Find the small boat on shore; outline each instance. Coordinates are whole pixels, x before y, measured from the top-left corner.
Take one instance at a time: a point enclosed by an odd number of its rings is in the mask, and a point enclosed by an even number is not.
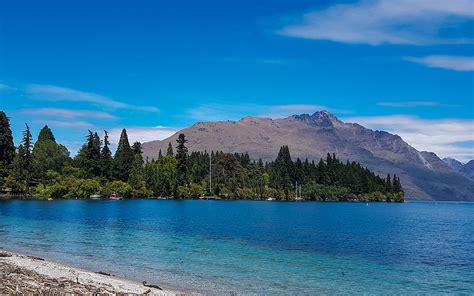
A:
[[[265,199],[268,201],[275,201],[275,198],[270,197],[270,198]]]
[[[217,196],[200,196],[199,199],[202,200],[220,200],[221,198]]]
[[[114,193],[115,194],[111,194],[109,197],[110,200],[121,200],[124,198],[120,196]]]

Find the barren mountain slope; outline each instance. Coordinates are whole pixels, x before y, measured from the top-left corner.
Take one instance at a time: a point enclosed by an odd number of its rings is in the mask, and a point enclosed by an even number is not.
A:
[[[144,155],[150,159],[157,157],[160,149],[165,152],[169,142],[175,145],[178,134],[183,132],[189,141],[187,145],[190,151],[218,150],[226,152],[248,152],[252,159],[274,160],[281,145],[288,145],[293,159],[300,158],[305,158],[317,160],[329,153],[336,153],[338,158],[358,161],[380,174],[394,173],[400,176],[409,198],[445,200],[474,200],[474,182],[462,176],[446,164],[433,153],[418,151],[402,140],[399,136],[381,131],[374,131],[357,124],[342,122],[326,110],[309,115],[305,114],[291,116],[287,118],[274,120],[266,118],[246,117],[238,121],[208,122],[197,123],[162,141],[154,141],[142,144]]]

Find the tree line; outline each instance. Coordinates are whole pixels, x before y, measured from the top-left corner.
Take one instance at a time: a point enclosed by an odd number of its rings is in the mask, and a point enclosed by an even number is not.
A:
[[[282,146],[274,162],[253,161],[247,153],[241,154],[224,153],[220,151],[188,152],[186,136],[180,133],[174,147],[171,142],[164,153],[160,150],[157,159],[143,159],[141,143],[137,142],[130,145],[126,129],[122,131],[115,154],[111,152],[108,132],[104,131],[102,140],[97,132],[89,131],[85,141],[75,157],[71,158],[68,149],[57,142],[51,129],[46,125],[41,129],[35,143],[27,124],[20,144],[15,148],[8,118],[4,112],[0,110],[0,188],[7,188],[39,198],[87,198],[93,195],[103,195],[118,194],[126,198],[144,198],[152,196],[175,198],[195,198],[205,195],[216,195],[222,198],[290,200],[294,199],[340,201],[352,200],[371,201],[403,201],[404,195],[399,177],[388,175],[384,179],[356,162],[343,162],[334,155],[329,154],[318,162],[298,159],[292,160],[288,146]],[[210,186],[210,163],[212,163],[212,186]]]

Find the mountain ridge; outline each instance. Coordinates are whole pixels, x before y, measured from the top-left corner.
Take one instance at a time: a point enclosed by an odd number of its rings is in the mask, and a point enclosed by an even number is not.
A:
[[[442,160],[452,168],[467,178],[474,180],[474,160],[471,160],[465,164],[453,158],[447,157],[449,158],[443,158]]]
[[[250,157],[256,160],[260,158],[265,161],[273,160],[276,156],[280,147],[284,145],[288,145],[293,158],[316,160],[325,157],[327,153],[335,153],[340,159],[356,161],[382,175],[397,173],[400,177],[407,192],[407,197],[417,199],[454,200],[474,200],[474,182],[464,177],[444,162],[434,152],[419,151],[408,144],[399,136],[384,131],[372,130],[355,123],[345,123],[328,111],[319,111],[312,114],[293,115],[285,118],[276,119],[247,116],[237,121],[198,122],[161,141],[152,141],[143,144],[143,155],[151,159],[158,157],[159,150],[165,151],[169,142],[175,143],[178,133],[184,133],[188,140],[188,147],[190,151],[216,150],[232,153],[249,153]]]

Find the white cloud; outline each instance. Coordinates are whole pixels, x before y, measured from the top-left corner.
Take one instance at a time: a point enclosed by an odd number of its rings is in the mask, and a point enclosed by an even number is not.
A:
[[[245,116],[255,116],[271,118],[275,119],[287,117],[293,115],[298,115],[304,113],[313,113],[317,111],[326,110],[336,113],[345,114],[349,114],[353,112],[351,110],[335,109],[323,105],[303,104],[271,105],[245,104],[239,104],[235,105],[229,104],[205,104],[189,110],[188,109],[187,114],[190,118],[201,121],[212,121],[237,120]]]
[[[26,89],[26,92],[34,99],[50,101],[61,101],[84,102],[115,109],[124,109],[148,112],[159,112],[158,108],[151,106],[146,106],[134,105],[121,102],[102,95],[96,94],[94,93],[81,91],[68,88],[51,85],[29,84]]]
[[[451,0],[447,1],[425,0],[366,0],[355,3],[330,6],[326,10],[311,12],[304,15],[301,22],[284,28],[278,32],[287,36],[311,39],[328,40],[347,43],[378,45],[386,43],[395,44],[408,44],[417,45],[459,43],[469,43],[473,41],[472,36],[468,36],[456,38],[443,37],[439,35],[439,31],[449,25],[451,30],[456,21],[461,22],[471,20],[474,16],[474,2],[470,0]]]
[[[72,119],[81,118],[85,118],[108,119],[116,119],[116,117],[108,113],[104,112],[89,110],[75,110],[55,108],[38,108],[34,109],[22,109],[22,113],[30,115],[39,116],[45,116],[49,117],[50,116],[66,118]]]
[[[423,151],[432,151],[442,158],[445,157],[452,157],[462,161],[467,161],[474,158],[474,147],[463,145],[460,143],[474,141],[474,121],[467,119],[422,119],[416,116],[400,115],[393,115],[391,116],[353,117],[343,119],[347,122],[355,122],[369,128],[389,131],[400,136],[407,142],[418,150]]]
[[[154,127],[125,127],[126,129],[130,144],[138,141],[142,143],[157,140],[161,140],[166,138],[172,135],[177,132],[180,128],[160,126],[156,126]],[[123,128],[114,128],[109,131],[110,141],[114,147],[118,143]]]
[[[84,121],[80,121],[76,120],[72,121],[68,120],[59,120],[48,119],[44,120],[34,120],[34,121],[43,125],[45,124],[51,127],[64,128],[91,128],[93,125],[91,123]]]
[[[458,56],[436,55],[433,55],[425,57],[406,57],[405,60],[417,63],[430,67],[435,68],[439,68],[457,71],[474,71],[474,56]]]
[[[403,101],[399,102],[378,102],[377,104],[378,106],[387,107],[399,107],[403,108],[408,107],[408,108],[417,107],[446,107],[451,106],[449,107],[456,106],[456,105],[443,104],[443,103],[432,101]]]

